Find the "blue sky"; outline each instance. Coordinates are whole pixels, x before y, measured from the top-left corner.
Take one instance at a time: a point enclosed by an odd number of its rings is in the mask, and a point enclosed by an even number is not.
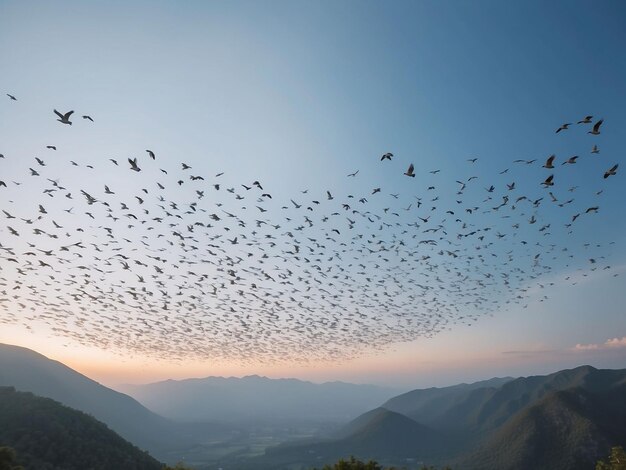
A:
[[[565,256],[551,261],[549,297],[533,283],[527,308],[498,309],[471,326],[457,326],[434,337],[391,346],[388,352],[364,353],[366,358],[328,366],[218,366],[200,361],[182,369],[177,364],[165,369],[169,375],[262,372],[278,375],[421,384],[504,375],[508,369],[528,374],[586,362],[614,368],[624,363],[626,348],[603,346],[608,339],[626,337],[624,278],[626,259],[623,174],[603,180],[602,172],[623,159],[623,129],[626,125],[626,56],[620,51],[626,40],[626,6],[621,2],[323,2],[34,2],[0,1],[1,91],[18,97],[0,104],[1,179],[19,179],[40,155],[51,141],[64,151],[63,157],[85,164],[134,156],[145,159],[145,148],[154,149],[161,165],[173,168],[183,160],[206,175],[224,171],[225,185],[258,180],[288,201],[302,191],[365,194],[380,186],[383,193],[400,193],[403,206],[431,195],[426,188],[434,184],[443,204],[453,207],[458,178],[480,177],[467,191],[467,198],[481,202],[490,184],[501,188],[513,181],[535,198],[548,196],[539,184],[549,173],[538,164],[554,152],[557,156],[555,195],[562,201],[571,195],[600,207],[599,213],[582,220],[573,234],[555,227],[553,237],[577,256],[570,266]],[[59,337],[33,320],[34,333],[7,319],[0,341],[19,343],[68,361],[86,347]],[[119,175],[114,168],[102,166],[96,174],[67,170],[67,183],[100,186],[103,179],[131,189],[136,183],[132,174]],[[605,119],[601,136],[590,136],[578,126],[555,135],[561,123],[575,122],[588,114]],[[0,204],[28,211],[40,195],[23,190],[19,199],[0,193]],[[53,108],[94,116],[93,126],[77,117],[71,128],[54,121]],[[512,249],[520,266],[542,249],[517,249],[505,243],[492,250],[501,257]],[[580,260],[604,255],[611,272],[590,271]],[[563,208],[542,204],[542,223],[560,220]],[[505,222],[478,214],[478,220],[504,232]],[[98,374],[111,382],[122,376],[104,364]],[[382,211],[390,202],[369,196],[371,211]],[[394,152],[393,165],[382,166],[378,160],[384,152]],[[410,162],[416,165],[416,179],[401,176]],[[535,237],[534,226],[521,225],[519,236]],[[576,165],[561,167],[561,161],[575,154],[581,155]],[[514,159],[538,159],[532,166],[513,164]],[[583,243],[602,245],[587,257]],[[112,358],[96,350],[90,353],[105,363]],[[164,365],[142,357],[155,370]],[[9,241],[7,230],[0,232],[0,242]],[[576,351],[576,344],[599,346]],[[566,277],[581,276],[575,287]],[[598,143],[600,155],[588,153]],[[358,179],[345,177],[359,169]]]

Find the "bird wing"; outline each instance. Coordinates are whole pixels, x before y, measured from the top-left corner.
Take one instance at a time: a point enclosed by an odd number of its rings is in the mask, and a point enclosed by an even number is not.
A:
[[[603,119],[601,119],[594,125],[593,130],[594,132],[598,132],[601,125],[602,125],[603,121]]]

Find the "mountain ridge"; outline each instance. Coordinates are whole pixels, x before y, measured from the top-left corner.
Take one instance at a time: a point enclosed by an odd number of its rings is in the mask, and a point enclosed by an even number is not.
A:
[[[91,415],[103,422],[119,435],[163,460],[167,460],[169,449],[189,444],[187,442],[198,439],[199,435],[212,430],[212,426],[207,424],[204,430],[181,425],[151,411],[132,397],[106,387],[61,363],[27,348],[0,343],[0,386],[11,386],[19,391],[30,392],[41,397],[50,398],[64,405]]]
[[[151,409],[166,417],[182,421],[204,419],[238,424],[242,422],[282,422],[286,423],[321,422],[346,422],[397,393],[395,389],[366,384],[355,384],[339,381],[316,383],[293,378],[274,379],[256,375],[239,378],[210,377],[160,381],[143,385],[129,385],[119,388]]]
[[[91,416],[63,405],[54,400],[37,396],[29,392],[21,392],[12,387],[0,387],[0,445],[8,445],[16,450],[19,462],[29,468],[43,470],[73,470],[118,468],[128,470],[159,470],[163,468],[162,464],[115,433],[102,423]]]

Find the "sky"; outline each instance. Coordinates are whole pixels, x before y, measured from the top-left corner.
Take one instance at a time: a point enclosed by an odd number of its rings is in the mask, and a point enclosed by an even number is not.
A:
[[[264,309],[248,296],[251,318],[230,319],[227,313],[235,294],[227,285],[221,301],[206,300],[212,326],[180,314],[170,322],[176,333],[168,338],[167,328],[150,322],[141,336],[124,336],[142,317],[126,318],[123,308],[99,324],[101,311],[85,312],[86,298],[75,299],[60,319],[29,308],[48,295],[82,263],[91,267],[100,261],[93,247],[81,253],[93,263],[75,258],[61,266],[51,287],[43,283],[46,266],[29,273],[25,283],[34,286],[23,309],[10,291],[18,276],[5,253],[0,261],[4,310],[0,310],[0,342],[32,348],[108,385],[214,375],[259,375],[387,384],[403,387],[443,385],[498,376],[543,373],[584,364],[618,369],[626,364],[626,191],[621,172],[604,180],[603,172],[622,161],[626,103],[625,6],[622,2],[370,2],[154,2],[0,2],[0,152],[1,208],[28,219],[42,202],[61,226],[89,223],[83,243],[102,242],[105,208],[96,203],[94,221],[62,212],[70,206],[81,207],[79,188],[104,200],[103,183],[111,186],[119,198],[136,196],[165,169],[173,180],[161,193],[169,200],[190,200],[200,188],[223,203],[219,210],[234,213],[250,226],[261,216],[285,228],[303,215],[296,205],[318,197],[321,210],[344,201],[383,218],[397,210],[403,223],[417,222],[431,204],[438,205],[431,222],[420,223],[419,235],[437,219],[448,232],[432,254],[434,259],[446,240],[462,254],[479,245],[473,237],[454,238],[453,219],[472,217],[471,227],[490,227],[486,266],[494,266],[494,278],[534,272],[506,286],[485,281],[478,301],[468,289],[445,269],[428,279],[443,292],[426,291],[422,307],[405,288],[391,291],[400,308],[382,312],[378,303],[363,302],[363,327],[345,314],[351,307],[344,290],[383,295],[381,283],[371,288],[354,280],[379,274],[371,263],[361,275],[343,259],[332,264],[352,274],[349,284],[329,290],[342,300],[301,312],[286,293],[279,302],[321,334],[313,342],[309,332],[281,317],[278,331],[248,327]],[[0,242],[25,260],[29,242],[51,250],[56,240],[40,242],[21,221],[0,220]],[[178,249],[139,226],[116,228],[115,238],[129,240],[177,257]],[[250,204],[222,198],[227,187],[249,186],[257,180],[274,198]],[[30,167],[74,190],[76,201],[44,196],[47,180],[29,175]],[[398,255],[383,265],[410,282],[433,272],[405,271]],[[389,223],[373,234],[390,244],[410,237]],[[521,202],[511,221],[500,216],[522,194],[533,200],[543,197],[540,207]],[[545,189],[539,184],[552,172],[540,166],[555,153],[555,186]],[[589,135],[590,124],[575,124],[586,115],[605,119],[599,136]],[[112,290],[131,281],[119,268],[105,278]],[[444,266],[454,272],[466,259],[472,269],[478,260],[444,255]],[[76,110],[71,127],[57,122],[53,110]],[[181,162],[207,179],[192,188]],[[227,256],[237,257],[228,241],[237,228],[216,242]],[[335,314],[344,333],[314,321]],[[188,326],[193,331],[188,343],[172,341]],[[316,218],[309,237],[328,236]],[[129,171],[126,159],[138,157],[142,172]],[[308,269],[296,263],[288,268],[306,280]],[[343,224],[333,243],[350,243]],[[460,179],[466,186],[462,205],[455,203]],[[482,211],[498,205],[503,194],[512,197],[503,209]],[[415,165],[416,178],[402,175],[410,163]],[[580,155],[575,165],[561,165],[571,155]],[[548,239],[536,230],[550,223]],[[385,152],[393,152],[393,161],[379,161]],[[174,174],[185,175],[185,184],[177,185]],[[157,159],[152,163],[144,149],[154,150]],[[570,129],[555,133],[563,123],[573,123]],[[13,236],[6,226],[16,227],[22,236]],[[250,214],[259,204],[269,212]],[[438,314],[447,319],[445,325],[432,319]],[[468,216],[467,206],[482,207]],[[532,165],[512,162],[537,159]],[[552,190],[559,203],[549,203]],[[244,283],[244,295],[254,292]],[[535,214],[538,224],[526,223]],[[511,223],[520,223],[514,236]]]

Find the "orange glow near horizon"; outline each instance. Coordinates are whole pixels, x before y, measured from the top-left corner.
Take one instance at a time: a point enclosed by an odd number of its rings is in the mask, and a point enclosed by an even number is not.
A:
[[[340,381],[356,383],[367,383],[404,389],[451,385],[462,382],[470,382],[500,376],[516,376],[549,373],[560,369],[589,364],[599,367],[620,367],[620,349],[608,350],[576,350],[572,348],[558,348],[539,342],[531,344],[511,343],[506,337],[492,336],[487,329],[479,329],[446,331],[433,338],[391,345],[387,351],[365,354],[358,358],[335,363],[288,363],[269,364],[260,362],[244,364],[203,361],[171,361],[114,352],[75,344],[68,340],[42,331],[35,332],[18,325],[3,325],[0,335],[0,342],[28,348],[60,362],[92,379],[112,388],[122,384],[140,384],[172,379],[177,380],[212,376],[235,377],[258,375],[273,378],[295,378],[315,382]],[[494,321],[509,329],[514,329],[505,318]]]

